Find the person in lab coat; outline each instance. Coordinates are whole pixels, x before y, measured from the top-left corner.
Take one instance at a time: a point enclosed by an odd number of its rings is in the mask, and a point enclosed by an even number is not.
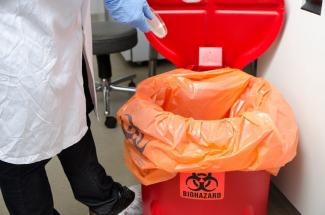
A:
[[[96,106],[92,57],[92,47],[90,9],[90,0],[0,0],[0,188],[9,212],[13,215],[45,215],[60,214],[54,208],[51,190],[45,170],[45,166],[52,157],[58,156],[71,185],[75,198],[89,207],[91,214],[104,215],[117,214],[127,207],[134,199],[134,193],[127,188],[114,181],[105,171],[98,161],[94,141],[89,127],[90,121],[87,114]],[[105,5],[114,19],[134,26],[145,32],[149,30],[145,20],[152,17],[146,0],[106,0]]]

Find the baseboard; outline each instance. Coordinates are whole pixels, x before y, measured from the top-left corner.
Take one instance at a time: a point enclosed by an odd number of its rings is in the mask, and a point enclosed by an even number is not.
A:
[[[278,188],[272,183],[271,182],[269,197],[269,207],[268,212],[269,210],[269,215],[301,215],[301,214],[294,206]]]

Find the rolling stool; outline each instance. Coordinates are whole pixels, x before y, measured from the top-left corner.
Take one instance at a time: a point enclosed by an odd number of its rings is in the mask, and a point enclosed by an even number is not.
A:
[[[117,121],[115,117],[111,115],[110,104],[110,94],[112,90],[128,92],[135,92],[135,84],[133,80],[135,79],[136,75],[134,74],[114,80],[111,80],[112,75],[112,71],[110,58],[110,54],[125,51],[130,49],[134,47],[138,42],[137,33],[136,29],[134,29],[125,25],[115,22],[111,20],[100,22],[92,22],[93,44],[93,54],[96,55],[98,66],[98,75],[101,80],[101,83],[96,83],[96,87],[97,91],[101,91],[103,93],[104,105],[106,119],[105,123],[106,127],[111,128],[116,128]],[[130,80],[128,87],[122,87],[117,85]]]

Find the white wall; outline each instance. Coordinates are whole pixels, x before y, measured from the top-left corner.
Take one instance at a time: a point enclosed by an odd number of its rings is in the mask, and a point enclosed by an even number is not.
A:
[[[297,158],[280,172],[280,175],[274,181],[280,189],[303,215],[325,215],[325,12],[323,4],[322,16],[317,15],[301,10],[302,0],[287,0],[287,21],[282,35],[270,50],[262,56],[259,62],[258,74],[273,83],[284,95],[294,110],[300,129],[300,144]]]

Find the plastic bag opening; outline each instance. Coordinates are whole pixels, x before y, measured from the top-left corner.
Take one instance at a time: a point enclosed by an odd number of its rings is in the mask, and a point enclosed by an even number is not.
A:
[[[179,172],[204,171],[220,172],[229,171],[251,171],[266,170],[275,175],[280,168],[295,157],[297,144],[297,126],[291,109],[278,91],[265,80],[251,76],[239,70],[227,68],[198,73],[183,69],[179,69],[145,80],[138,86],[136,94],[119,110],[118,117],[125,135],[125,155],[127,165],[139,180],[144,184],[152,184],[172,178]]]

